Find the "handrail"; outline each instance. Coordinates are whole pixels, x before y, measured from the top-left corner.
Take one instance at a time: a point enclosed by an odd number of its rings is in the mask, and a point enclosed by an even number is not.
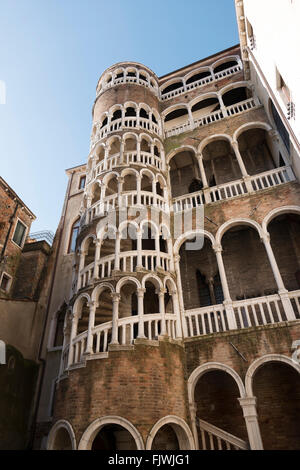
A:
[[[245,441],[235,436],[228,432],[221,429],[214,425],[203,420],[198,418],[196,425],[200,428],[202,440],[202,446],[206,451],[207,449],[206,443],[204,434],[202,433],[207,432],[210,438],[209,442],[210,448],[209,450],[214,450],[214,443],[212,438],[211,440],[211,435],[216,437],[218,445],[218,450],[222,450],[222,445],[221,440],[228,444],[234,448],[233,450],[249,450],[249,444]],[[232,447],[226,446],[228,450]]]

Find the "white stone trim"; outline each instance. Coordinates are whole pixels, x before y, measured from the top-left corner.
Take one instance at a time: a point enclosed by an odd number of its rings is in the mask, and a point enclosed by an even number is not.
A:
[[[260,238],[263,238],[263,231],[261,226],[254,220],[246,218],[235,218],[229,220],[223,224],[222,225],[218,230],[216,234],[216,243],[217,245],[221,245],[222,238],[225,233],[231,228],[235,226],[242,225],[248,225],[255,229],[257,231]]]
[[[76,441],[75,434],[71,425],[67,420],[58,420],[51,429],[49,434],[48,437],[46,447],[47,450],[56,450],[52,448],[54,444],[57,431],[61,428],[64,428],[69,434],[70,439],[72,447],[72,450],[76,450]]]
[[[253,397],[253,378],[256,372],[260,367],[269,362],[282,362],[292,367],[300,374],[300,365],[295,363],[292,359],[284,355],[278,354],[270,354],[261,357],[257,359],[251,364],[246,373],[245,379],[245,383],[246,393],[248,397]]]
[[[292,205],[290,206],[282,206],[274,209],[267,214],[263,220],[262,224],[262,228],[264,232],[268,232],[268,224],[275,218],[279,215],[291,213],[295,213],[300,215],[300,206],[296,206]]]
[[[179,444],[181,450],[196,450],[194,439],[191,431],[185,420],[176,416],[172,415],[168,415],[157,422],[152,428],[148,436],[146,443],[146,450],[151,450],[153,441],[159,429],[165,425],[171,425],[171,426],[176,434]]]
[[[126,419],[118,416],[105,416],[97,419],[90,424],[84,432],[81,438],[78,446],[78,450],[91,450],[92,444],[95,438],[98,433],[105,425],[110,424],[115,424],[120,426],[124,428],[131,434],[135,441],[138,450],[144,450],[144,443],[141,435],[137,429]]]

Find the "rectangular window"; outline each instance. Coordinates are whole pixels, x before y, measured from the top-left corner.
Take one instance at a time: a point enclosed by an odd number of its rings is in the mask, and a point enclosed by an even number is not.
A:
[[[79,189],[84,189],[86,181],[86,176],[81,176],[80,179],[79,185]]]
[[[277,69],[276,68],[277,76],[277,88],[285,104],[288,105],[289,102],[290,104],[291,99],[291,95],[289,87],[286,84],[283,78]]]
[[[9,290],[12,278],[8,275],[5,273],[4,272],[1,279],[0,288],[0,289],[6,292],[10,291]]]
[[[27,227],[20,221],[18,220],[13,237],[13,241],[19,246],[22,247],[24,240],[26,232]]]

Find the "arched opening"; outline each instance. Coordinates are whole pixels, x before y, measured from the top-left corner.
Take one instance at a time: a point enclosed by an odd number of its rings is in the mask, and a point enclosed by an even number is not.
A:
[[[104,233],[101,246],[100,253],[100,257],[102,258],[116,254],[115,253],[115,243],[116,235],[114,229],[110,228],[109,227],[105,233]]]
[[[54,347],[58,347],[63,345],[64,333],[64,326],[67,307],[66,303],[64,301],[64,303],[58,312],[56,316],[56,325],[53,344]]]
[[[186,81],[186,85],[188,85],[195,82],[202,80],[204,78],[209,77],[211,76],[211,72],[208,70],[206,71],[199,71],[193,75],[189,77]]]
[[[114,194],[118,193],[118,179],[117,175],[115,175],[108,181],[106,189],[105,197],[107,197]]]
[[[79,335],[84,332],[87,331],[88,327],[89,319],[89,310],[88,301],[85,297],[80,299],[80,303],[78,307],[79,313],[78,311],[78,316],[77,331],[76,335]]]
[[[96,165],[102,161],[104,160],[105,155],[105,151],[104,146],[100,145],[96,150],[95,155],[95,161]]]
[[[111,290],[108,288],[104,288],[100,293],[97,299],[98,305],[95,312],[95,326],[100,325],[104,323],[112,321],[112,303]],[[94,342],[93,347],[94,352],[99,352],[96,351],[97,335],[93,335]],[[107,341],[109,345],[111,338],[111,331],[109,331]],[[100,344],[98,347],[99,351],[104,350]],[[101,334],[100,342],[105,340]]]
[[[100,129],[104,128],[108,123],[108,118],[106,115],[102,120],[100,127]]]
[[[222,95],[223,102],[226,108],[227,107],[233,105],[246,100],[252,97],[252,95],[250,91],[247,87],[241,86],[243,87],[237,87],[230,90]]]
[[[137,230],[135,225],[131,223],[130,222],[127,226],[122,229],[120,237],[120,252],[133,251],[137,250]],[[128,271],[130,270],[130,266],[128,265],[127,269],[123,269]],[[134,268],[135,270],[135,265]]]
[[[142,250],[156,250],[155,235],[155,231],[151,226],[150,224],[144,224],[142,231]]]
[[[180,108],[175,110],[168,113],[164,120],[165,128],[166,132],[174,127],[182,125],[187,123],[188,121],[188,112],[187,108]]]
[[[138,313],[137,285],[132,281],[128,281],[127,283],[123,285],[120,291],[119,314],[119,318],[122,318],[134,316],[137,317]],[[131,335],[131,326],[129,324],[122,328],[119,328],[118,333],[118,340],[120,344],[124,344],[124,339],[126,344],[130,344],[132,339],[137,338],[138,332],[138,325],[136,322],[133,326],[133,331]]]
[[[142,118],[149,119],[149,113],[143,108],[141,108],[139,114],[140,117]]]
[[[137,447],[134,439],[130,432],[122,426],[115,424],[107,424],[101,428],[93,441],[91,449],[94,450],[108,451],[137,450]]]
[[[145,138],[143,137],[141,141],[141,151],[144,152],[151,153],[150,138],[149,141]]]
[[[86,252],[84,262],[84,268],[95,261],[95,251],[96,249],[93,236],[92,238],[91,236],[86,242],[85,246],[86,250]]]
[[[180,448],[177,436],[171,424],[166,424],[160,428],[156,434],[152,443],[151,451],[152,450],[180,450]]]
[[[242,177],[242,174],[235,154],[228,140],[220,139],[209,143],[203,150],[203,162],[207,180],[210,187],[233,181]],[[225,193],[223,197],[226,197]]]
[[[237,61],[235,60],[231,60],[229,61],[223,62],[223,63],[219,65],[214,68],[214,74],[218,74],[217,73],[228,69],[237,65],[238,65]]]
[[[238,138],[239,149],[248,174],[253,175],[274,169],[276,167],[275,160],[279,161],[279,155],[273,156],[270,144],[270,139],[267,132],[264,129],[254,128],[245,131]]]
[[[194,240],[189,240],[182,245],[179,252],[180,258],[180,268],[184,305],[185,309],[192,309],[212,305],[221,304],[224,300],[222,287],[219,275],[218,267],[215,254],[212,248],[210,240],[205,237],[203,247],[199,250],[186,250],[187,244],[192,243]]]
[[[209,370],[199,377],[195,389],[194,396],[197,412],[197,418],[215,426],[237,437],[246,441],[248,440],[248,436],[242,409],[239,403],[240,394],[238,386],[236,382],[232,376],[226,372],[221,370]],[[210,449],[209,437],[207,433],[201,436],[199,430],[199,443],[201,448],[204,448],[203,437],[205,440],[207,449]],[[213,448],[218,449],[218,444],[216,441]]]
[[[68,253],[71,253],[75,252],[76,246],[77,237],[79,232],[80,226],[80,218],[78,218],[73,224],[71,229],[69,242]]]
[[[111,118],[111,122],[115,121],[115,120],[123,118],[122,117],[122,113],[121,109],[118,109],[114,111],[112,116]]]
[[[163,96],[169,93],[182,87],[183,85],[182,80],[173,83],[168,86],[162,90],[162,96]]]
[[[120,151],[120,140],[117,138],[111,138],[109,142],[109,152],[108,156],[110,157],[110,156],[118,154]]]
[[[253,379],[253,392],[257,399],[257,409],[259,425],[264,448],[266,450],[300,450],[300,374],[291,366],[282,362],[276,361],[264,363],[256,372]]]
[[[60,427],[56,432],[51,449],[52,450],[73,450],[72,443],[69,433],[65,427]]]
[[[171,184],[172,198],[177,197],[193,192],[194,186],[190,186],[195,180],[196,177],[199,182],[200,187],[202,183],[200,173],[198,162],[193,152],[191,151],[185,150],[178,153],[171,159],[170,164],[170,180]]]
[[[100,201],[101,192],[100,185],[97,183],[95,183],[92,188],[92,198],[91,205],[93,206],[96,202]]]
[[[125,152],[136,151],[137,149],[137,140],[136,136],[131,136],[129,137],[125,137],[127,138],[123,140],[125,141],[124,150]]]
[[[201,119],[203,116],[207,116],[212,113],[220,109],[220,105],[219,100],[217,97],[211,97],[213,98],[209,98],[202,100],[199,101],[193,105],[191,110],[192,112],[194,121],[197,121],[197,119]]]
[[[254,298],[277,293],[277,287],[271,267],[264,245],[261,241],[257,230],[247,225],[238,225],[229,229],[222,238],[223,258],[231,298],[235,300],[240,300]]]
[[[124,176],[123,185],[123,191],[135,191],[137,188],[137,177],[136,173],[129,173]]]
[[[150,177],[150,175],[144,173],[142,174],[141,183],[141,190],[143,191],[152,192],[152,177]]]
[[[300,215],[298,214],[286,213],[288,214],[281,214],[276,217],[269,223],[268,228],[270,235],[270,241],[285,288],[291,291],[300,289]]]
[[[125,113],[125,117],[135,117],[136,115],[136,109],[133,107],[129,107],[131,106],[127,107]]]
[[[157,288],[157,286],[150,280],[145,283],[146,292],[145,290],[144,299],[144,314],[155,314],[159,313],[159,305],[158,296],[156,292]]]

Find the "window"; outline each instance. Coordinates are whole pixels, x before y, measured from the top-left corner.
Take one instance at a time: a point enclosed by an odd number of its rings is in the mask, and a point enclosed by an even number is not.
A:
[[[4,273],[3,272],[0,285],[0,289],[6,292],[8,292],[10,287],[12,278],[8,274]]]
[[[251,23],[246,18],[246,23],[247,33],[249,41],[250,47],[251,50],[255,49],[256,46],[254,33],[253,30]]]
[[[22,247],[24,240],[26,232],[27,227],[19,220],[18,220],[13,237],[13,242],[17,244],[20,247]]]
[[[82,189],[84,189],[86,181],[86,176],[81,176],[80,179],[79,183],[79,187],[80,191]]]
[[[290,91],[279,71],[277,69],[277,88],[279,92],[281,97],[286,105],[291,102],[291,96]]]
[[[80,219],[77,219],[73,225],[71,231],[69,246],[69,248],[68,252],[71,253],[75,251],[76,245],[76,240],[78,235],[80,224]]]

